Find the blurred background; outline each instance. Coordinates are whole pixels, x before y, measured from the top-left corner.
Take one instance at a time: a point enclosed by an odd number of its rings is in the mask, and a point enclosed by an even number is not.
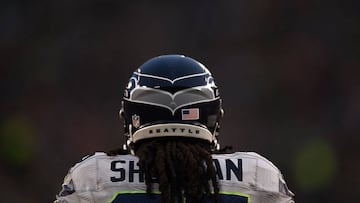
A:
[[[353,1],[287,0],[179,1],[121,1],[117,0],[39,1],[3,0],[0,9],[0,186],[1,202],[22,202],[27,203],[52,202],[61,188],[62,181],[68,169],[86,155],[115,148],[123,144],[122,122],[118,117],[123,90],[132,71],[148,59],[161,54],[176,53],[188,55],[204,63],[212,72],[221,91],[225,113],[221,128],[221,146],[232,145],[234,151],[256,151],[269,159],[281,169],[290,188],[296,195],[295,201],[299,203],[338,202],[357,202],[360,198],[360,164],[359,160],[360,128],[360,70],[360,25],[359,2]]]

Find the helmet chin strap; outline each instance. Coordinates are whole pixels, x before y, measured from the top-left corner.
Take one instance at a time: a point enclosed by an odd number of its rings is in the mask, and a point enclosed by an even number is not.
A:
[[[213,134],[212,150],[215,151],[219,151],[220,149],[220,143],[218,141],[219,131],[220,127],[219,122],[218,120],[215,125],[214,131]],[[223,108],[220,108],[220,117],[221,119],[224,115],[224,113],[225,113]]]
[[[133,124],[129,124],[128,132],[129,132],[126,136],[125,134],[126,138],[126,144],[123,145],[123,149],[126,150],[130,150],[130,153],[134,155],[135,155],[135,153],[133,149],[134,142],[133,141],[132,125]]]
[[[216,123],[213,134],[212,141],[212,150],[215,151],[219,151],[220,149],[220,144],[218,142],[217,138],[219,135],[219,124],[217,121]]]
[[[130,133],[126,134],[125,135],[126,139],[126,143],[124,144],[123,145],[123,150],[130,151],[130,153],[134,155],[134,151],[132,145],[133,147],[134,142],[133,141],[132,124],[129,124],[128,128],[128,132]],[[124,110],[123,105],[124,105],[122,101],[122,107],[119,112],[119,117],[122,119],[124,119]]]

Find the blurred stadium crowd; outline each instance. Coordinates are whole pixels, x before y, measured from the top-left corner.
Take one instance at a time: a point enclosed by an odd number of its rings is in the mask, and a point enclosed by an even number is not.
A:
[[[201,61],[212,71],[222,94],[225,115],[221,128],[221,140],[223,145],[233,145],[233,151],[256,151],[273,161],[282,171],[298,203],[339,202],[357,202],[360,198],[360,164],[359,160],[360,128],[360,57],[360,28],[359,1],[307,0],[287,1],[283,0],[223,1],[117,1],[113,0],[39,1],[3,0],[0,9],[0,85],[1,91],[0,112],[0,186],[1,202],[52,202],[60,189],[62,180],[68,169],[85,155],[118,147],[122,144],[122,123],[118,116],[122,92],[132,71],[144,61],[159,54],[176,53],[188,55]]]

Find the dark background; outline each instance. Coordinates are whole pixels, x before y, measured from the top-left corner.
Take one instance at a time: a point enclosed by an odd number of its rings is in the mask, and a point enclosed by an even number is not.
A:
[[[118,147],[123,143],[122,122],[118,117],[122,93],[130,74],[147,59],[161,54],[176,53],[188,55],[204,63],[212,72],[221,91],[225,113],[221,128],[221,141],[224,145],[232,145],[234,151],[255,151],[268,158],[281,169],[298,203],[337,202],[357,202],[360,198],[359,126],[360,116],[359,54],[360,48],[359,3],[354,1],[287,0],[177,1],[64,0],[30,1],[3,0],[0,9],[0,85],[1,91],[0,112],[0,186],[1,202],[52,202],[61,187],[62,180],[68,169],[85,155]]]

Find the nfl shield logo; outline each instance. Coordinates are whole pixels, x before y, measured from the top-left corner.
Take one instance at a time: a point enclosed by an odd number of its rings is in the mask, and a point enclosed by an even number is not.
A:
[[[138,128],[140,125],[140,117],[138,115],[134,114],[133,116],[132,114],[132,123],[133,127]]]

